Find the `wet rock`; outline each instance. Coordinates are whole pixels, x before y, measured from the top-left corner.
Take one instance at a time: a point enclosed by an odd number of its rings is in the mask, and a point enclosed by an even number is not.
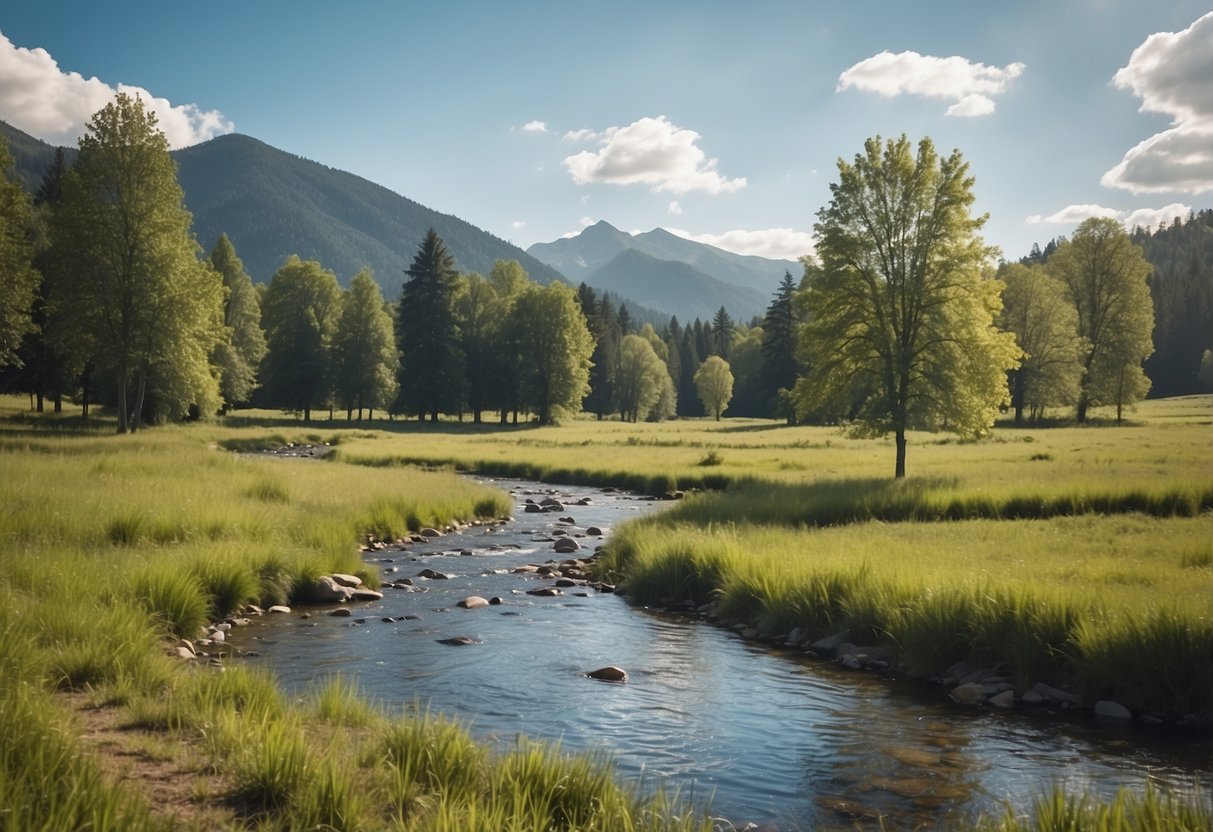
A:
[[[324,604],[329,603],[340,603],[348,600],[352,591],[349,587],[340,584],[330,576],[321,576],[300,591],[300,598],[306,603]]]
[[[466,609],[473,609],[488,606],[490,601],[480,596],[472,595],[464,598],[457,603],[457,606]]]
[[[1094,712],[1096,716],[1103,719],[1112,720],[1126,721],[1131,719],[1132,715],[1128,708],[1114,701],[1108,700],[1100,700],[1095,703]]]
[[[1034,690],[1029,690],[1023,694],[1020,701],[1025,704],[1034,705],[1038,705],[1044,703],[1046,700],[1042,695]]]
[[[502,598],[495,596],[490,598],[488,602],[491,605],[500,605],[504,603]]]
[[[1033,686],[1032,690],[1041,696],[1047,701],[1054,703],[1061,704],[1077,705],[1081,704],[1081,697],[1077,694],[1055,688],[1043,683],[1039,682]]]
[[[557,553],[569,553],[578,551],[581,548],[579,543],[574,538],[564,537],[556,541],[554,549]]]
[[[532,565],[523,565],[513,569],[511,573],[520,574],[533,574],[538,572],[539,567]]]
[[[543,510],[539,505],[532,502],[528,502],[525,506],[524,511],[526,513],[541,513]]]
[[[620,682],[626,682],[628,679],[628,674],[623,669],[616,666],[607,666],[585,673],[587,677],[603,681]]]
[[[835,654],[839,646],[845,643],[847,635],[845,631],[814,641],[808,648],[819,655],[826,656]]]
[[[429,539],[430,538],[436,538],[442,536],[442,533],[436,529],[431,527],[426,527],[419,530],[418,534],[423,538]]]
[[[989,698],[988,704],[994,707],[1006,709],[1012,708],[1014,704],[1014,694],[1012,690],[1005,690]]]
[[[978,705],[985,701],[985,691],[983,685],[976,683],[966,683],[955,688],[950,692],[949,697],[954,701],[962,705],[973,706]]]
[[[565,577],[567,578],[562,578],[555,581],[555,586],[565,588],[574,587],[580,585],[578,581],[574,579]]]
[[[469,636],[457,636],[449,638],[439,639],[436,641],[440,644],[452,646],[465,646],[480,643]]]
[[[357,588],[350,590],[350,600],[354,602],[366,602],[382,600],[384,596],[381,591],[364,588]]]
[[[553,597],[560,596],[564,594],[561,589],[554,587],[545,587],[537,589],[530,590],[525,593],[528,595],[539,597]]]
[[[350,617],[352,614],[351,609],[344,607],[334,609],[329,612],[329,615],[333,617]]]
[[[449,575],[437,571],[430,568],[425,568],[418,573],[418,577],[430,580],[444,580],[449,579]]]
[[[603,531],[600,527],[594,526],[590,526],[585,529],[585,535],[597,537],[603,536]]]
[[[182,645],[175,647],[171,654],[184,660],[194,660],[196,656],[195,652],[190,648]]]
[[[362,579],[354,575],[338,573],[334,573],[329,576],[333,581],[342,586],[352,588],[360,587],[363,584]]]

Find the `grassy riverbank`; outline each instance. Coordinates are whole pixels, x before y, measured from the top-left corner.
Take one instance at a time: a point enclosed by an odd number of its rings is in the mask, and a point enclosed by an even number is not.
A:
[[[333,570],[377,578],[357,554],[357,541],[510,510],[501,496],[420,465],[660,491],[706,487],[724,491],[692,495],[669,512],[627,527],[613,541],[608,562],[640,600],[714,601],[720,618],[770,634],[851,632],[851,639],[887,643],[910,673],[929,677],[956,660],[1009,676],[1019,692],[1036,680],[1069,685],[1089,701],[1106,697],[1169,720],[1213,715],[1213,631],[1207,599],[1213,596],[1213,398],[1146,403],[1128,427],[999,428],[991,440],[967,444],[932,435],[912,436],[909,482],[889,483],[890,443],[847,438],[834,429],[779,426],[754,419],[631,425],[580,420],[560,428],[496,428],[391,422],[307,427],[277,414],[243,413],[214,424],[155,429],[134,436],[112,437],[113,424],[21,415],[21,399],[0,399],[0,806],[0,829],[133,829],[180,825],[209,828],[593,829],[693,828],[660,799],[642,799],[616,784],[601,761],[565,760],[547,747],[524,746],[504,758],[487,755],[462,728],[428,717],[387,715],[338,682],[320,687],[306,703],[287,702],[268,679],[233,668],[222,674],[166,656],[170,641],[245,604],[288,601],[298,583]],[[1112,805],[1059,797],[1034,820],[1009,814],[1007,828],[1122,828],[1061,825],[1047,818],[1103,811]],[[331,443],[336,463],[230,454],[286,442]],[[1165,822],[1123,828],[1183,829],[1179,808]]]
[[[377,585],[378,576],[363,564],[356,544],[368,533],[385,538],[477,516],[501,517],[512,507],[507,497],[447,474],[399,468],[374,473],[342,463],[235,455],[218,449],[216,440],[249,438],[215,426],[164,428],[124,437],[111,436],[112,423],[84,427],[71,418],[23,417],[8,399],[0,420],[0,796],[0,830],[195,828],[496,830],[500,829],[697,829],[693,819],[675,820],[661,798],[643,798],[616,783],[605,761],[566,757],[550,746],[521,745],[509,755],[489,755],[462,727],[424,714],[392,715],[369,704],[340,681],[320,686],[305,703],[289,702],[268,678],[232,666],[223,671],[167,655],[176,638],[194,638],[202,626],[251,604],[289,604],[297,587],[324,573],[350,571]],[[320,437],[288,431],[284,441],[323,441]]]

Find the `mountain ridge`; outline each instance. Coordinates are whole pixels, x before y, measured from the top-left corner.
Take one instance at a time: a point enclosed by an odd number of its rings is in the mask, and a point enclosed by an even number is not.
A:
[[[170,153],[178,164],[178,178],[194,221],[193,230],[200,245],[208,252],[222,232],[228,234],[253,280],[266,283],[290,253],[318,261],[346,285],[362,267],[369,267],[388,298],[397,298],[406,270],[427,230],[432,227],[443,238],[461,270],[488,274],[496,259],[518,260],[533,279],[543,284],[566,278],[557,270],[537,260],[518,247],[455,216],[438,212],[366,179],[286,152],[244,134],[229,134]],[[56,149],[0,120],[0,129],[14,157],[16,178],[31,192],[35,190]]]

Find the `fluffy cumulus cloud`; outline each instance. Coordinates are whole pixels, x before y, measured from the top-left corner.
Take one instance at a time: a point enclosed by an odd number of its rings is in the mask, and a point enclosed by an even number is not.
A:
[[[548,132],[548,127],[547,122],[536,120],[525,123],[521,128],[523,132],[544,133]]]
[[[707,244],[742,255],[755,255],[775,259],[796,259],[814,252],[815,244],[811,234],[787,228],[777,228],[757,230],[733,230],[718,234],[693,234],[683,229],[667,228],[669,232],[690,240]]]
[[[1213,190],[1213,12],[1209,12],[1179,33],[1165,32],[1152,34],[1132,53],[1127,65],[1118,70],[1112,81],[1117,87],[1131,91],[1141,99],[1140,111],[1170,115],[1173,120],[1171,127],[1144,140],[1128,151],[1120,163],[1104,174],[1100,182],[1105,186],[1125,189],[1135,193],[1180,192],[1201,193]]]
[[[653,191],[679,194],[695,191],[703,191],[714,194],[736,191],[746,185],[746,178],[726,178],[718,172],[716,159],[709,159],[697,143],[701,137],[697,132],[675,126],[663,116],[655,118],[646,117],[624,127],[612,127],[600,133],[587,130],[574,131],[564,136],[569,141],[596,141],[601,147],[596,151],[583,151],[564,159],[564,164],[577,184],[601,183],[620,185],[642,184],[651,186]]]
[[[947,111],[947,116],[972,117],[988,115],[996,111],[993,96],[1003,93],[1011,82],[1024,72],[1025,64],[1011,63],[1004,67],[988,66],[959,56],[943,57],[924,55],[911,51],[896,53],[884,51],[855,64],[840,75],[836,90],[840,92],[851,88],[888,97],[906,94],[954,101]]]
[[[84,133],[88,119],[121,92],[141,98],[147,108],[154,111],[171,148],[185,147],[233,131],[234,125],[216,110],[203,110],[195,104],[176,105],[141,88],[122,84],[113,87],[94,77],[86,79],[78,73],[62,71],[53,57],[45,49],[17,47],[0,33],[0,118],[28,133],[55,145],[73,144]]]
[[[1172,203],[1159,208],[1144,208],[1127,211],[1120,211],[1094,204],[1070,205],[1048,216],[1040,215],[1033,215],[1026,218],[1027,223],[1036,224],[1076,225],[1091,217],[1103,217],[1117,219],[1129,230],[1135,227],[1155,228],[1161,224],[1170,224],[1176,218],[1186,218],[1192,210],[1190,206],[1179,203]]]
[[[680,215],[683,213],[681,205],[678,201],[671,201],[668,206],[667,211],[670,215]]]

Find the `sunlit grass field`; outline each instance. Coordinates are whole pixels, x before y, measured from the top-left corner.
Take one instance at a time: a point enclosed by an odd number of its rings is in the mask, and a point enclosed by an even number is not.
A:
[[[22,398],[0,397],[0,801],[0,828],[158,828],[168,823],[81,751],[54,691],[87,691],[91,702],[121,708],[127,724],[180,739],[228,826],[257,828],[546,829],[695,828],[660,797],[644,799],[614,784],[603,761],[566,760],[548,748],[523,747],[505,760],[486,756],[461,728],[424,716],[402,720],[382,713],[336,682],[303,704],[285,702],[269,681],[254,674],[194,672],[166,655],[166,645],[246,603],[287,602],[298,583],[334,570],[378,578],[358,557],[357,541],[509,511],[505,496],[423,466],[688,494],[665,512],[626,527],[613,539],[605,563],[640,601],[713,601],[721,618],[769,634],[838,632],[893,645],[905,670],[925,677],[958,660],[1008,675],[1020,690],[1037,680],[1069,685],[1088,699],[1113,697],[1143,714],[1209,720],[1213,710],[1213,396],[1145,403],[1125,426],[997,427],[990,438],[972,443],[932,434],[911,435],[907,482],[892,482],[892,441],[851,438],[836,428],[785,426],[765,420],[697,420],[637,425],[584,418],[556,427],[328,421],[310,425],[276,412],[243,411],[213,422],[113,436],[113,421],[29,414]],[[287,442],[330,443],[334,462],[237,454]],[[1040,818],[1112,811],[1113,824],[1133,811],[1058,797]],[[1110,828],[1187,828],[1156,824]]]

